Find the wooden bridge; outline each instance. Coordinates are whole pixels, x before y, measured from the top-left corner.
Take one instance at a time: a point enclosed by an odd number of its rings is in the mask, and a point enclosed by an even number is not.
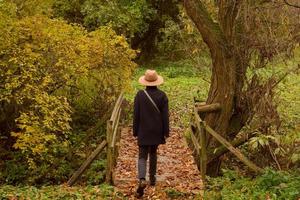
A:
[[[184,130],[174,127],[171,128],[171,136],[167,141],[166,145],[160,145],[158,152],[158,171],[157,176],[158,184],[155,188],[151,188],[145,193],[153,199],[166,199],[158,191],[162,190],[166,191],[174,189],[181,192],[184,200],[203,192],[207,165],[209,161],[207,157],[207,135],[209,134],[219,141],[223,149],[226,148],[251,169],[257,172],[263,171],[249,160],[236,148],[229,142],[216,132],[203,121],[200,116],[204,113],[211,112],[218,112],[221,108],[219,104],[206,105],[204,102],[200,104],[195,104],[193,115],[191,122],[191,131],[190,135],[193,148],[189,148],[182,133]],[[70,187],[74,184],[97,156],[106,148],[107,157],[106,176],[106,181],[108,184],[115,185],[116,189],[127,196],[133,196],[137,182],[137,176],[136,174],[138,150],[136,140],[133,136],[131,127],[125,127],[121,128],[120,123],[120,118],[122,110],[122,105],[124,98],[122,93],[119,97],[116,102],[110,118],[107,122],[107,137],[95,150],[72,176],[67,183]],[[196,164],[192,155],[194,150],[200,161],[200,173],[198,170]],[[217,157],[220,151],[217,148],[214,152]]]

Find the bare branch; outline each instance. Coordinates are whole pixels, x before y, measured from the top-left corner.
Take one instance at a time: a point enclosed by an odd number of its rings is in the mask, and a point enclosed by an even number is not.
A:
[[[288,0],[283,0],[286,5],[296,8],[300,8],[300,5],[297,5],[289,3]]]
[[[283,80],[290,74],[293,73],[298,73],[296,72],[300,71],[300,64],[298,64],[297,67],[293,68],[292,69],[288,71],[283,75],[274,83],[273,83],[271,87],[274,88]]]

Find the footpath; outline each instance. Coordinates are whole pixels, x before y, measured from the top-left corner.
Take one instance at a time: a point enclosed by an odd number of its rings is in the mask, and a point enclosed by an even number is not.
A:
[[[202,183],[200,173],[194,161],[191,150],[188,146],[182,134],[182,130],[179,128],[172,128],[170,133],[170,137],[167,140],[166,144],[160,145],[158,151],[157,176],[157,182],[156,186],[152,186],[148,185],[145,190],[145,193],[142,199],[149,199],[153,200],[158,199],[162,200],[167,199],[196,199],[202,191]],[[135,193],[138,181],[137,178],[137,168],[138,148],[136,139],[132,136],[132,127],[126,127],[122,129],[119,153],[119,156],[117,160],[117,164],[114,175],[115,179],[116,192],[121,193],[128,199],[135,199]]]

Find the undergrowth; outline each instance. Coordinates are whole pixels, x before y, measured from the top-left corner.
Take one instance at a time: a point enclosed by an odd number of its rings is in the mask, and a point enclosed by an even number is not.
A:
[[[25,199],[54,200],[58,200],[67,199],[65,200],[74,199],[106,199],[111,196],[112,196],[113,192],[113,187],[108,185],[103,184],[98,186],[74,187],[67,187],[63,185],[50,186],[46,186],[39,188],[33,186],[19,187],[7,185],[0,187],[0,200],[17,199]]]
[[[254,178],[245,177],[241,176],[238,172],[234,171],[224,171],[223,177],[216,178],[212,178],[208,180],[208,190],[205,192],[204,199],[209,199],[236,200],[263,200],[267,199],[278,200],[298,200],[300,197],[300,171],[286,172],[288,171],[275,171],[268,168],[263,174]]]

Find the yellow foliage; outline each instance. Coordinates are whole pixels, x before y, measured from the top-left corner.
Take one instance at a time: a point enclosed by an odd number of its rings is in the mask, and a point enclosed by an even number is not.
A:
[[[0,8],[0,43],[10,36],[5,44],[0,44],[0,102],[6,102],[16,106],[18,115],[15,119],[16,127],[11,131],[11,135],[16,138],[14,148],[22,150],[27,156],[30,166],[35,166],[33,163],[35,159],[47,159],[47,155],[54,154],[58,147],[64,149],[68,147],[68,136],[71,132],[72,113],[79,107],[97,106],[99,115],[104,116],[107,112],[109,107],[119,93],[129,85],[129,81],[136,64],[131,60],[135,58],[136,52],[131,50],[124,37],[116,35],[114,31],[106,27],[89,33],[79,26],[68,24],[61,20],[50,19],[44,16],[25,17],[19,20],[8,17]],[[9,29],[4,29],[4,25],[10,25]],[[90,98],[86,98],[88,94]]]

